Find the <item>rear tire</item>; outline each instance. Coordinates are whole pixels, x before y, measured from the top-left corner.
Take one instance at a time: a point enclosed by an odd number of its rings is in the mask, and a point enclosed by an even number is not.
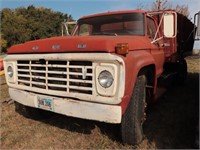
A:
[[[178,67],[177,68],[178,72],[177,75],[177,79],[178,85],[184,85],[187,79],[187,73],[188,75],[187,70],[187,64],[185,59],[184,59],[178,63]]]
[[[121,131],[122,139],[125,143],[133,145],[139,144],[143,139],[144,135],[143,134],[143,128],[142,128],[145,118],[145,112],[146,94],[146,83],[147,81],[145,76],[143,75],[142,75],[137,78],[135,86],[133,91],[132,96],[126,111],[124,115],[122,116]]]

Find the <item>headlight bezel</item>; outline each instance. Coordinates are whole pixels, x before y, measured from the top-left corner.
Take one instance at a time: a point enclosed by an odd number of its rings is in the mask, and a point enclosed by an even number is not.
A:
[[[111,97],[115,95],[116,93],[117,87],[117,83],[119,75],[118,70],[119,72],[117,65],[113,63],[100,63],[96,68],[96,90],[98,95],[103,96],[107,96]],[[105,71],[108,71],[112,76],[113,80],[111,85],[108,87],[106,87],[106,88],[101,85],[99,81],[99,75],[103,72]]]
[[[5,74],[7,78],[7,83],[10,83],[15,84],[16,82],[16,63],[11,61],[4,61]],[[9,74],[9,70],[8,69],[9,67],[12,68],[13,72],[11,77]]]

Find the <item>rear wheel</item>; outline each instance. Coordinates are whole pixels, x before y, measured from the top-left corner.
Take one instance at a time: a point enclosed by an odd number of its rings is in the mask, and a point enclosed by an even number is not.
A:
[[[139,144],[143,139],[143,126],[142,128],[145,118],[145,114],[146,96],[146,77],[143,75],[142,75],[137,78],[135,86],[133,91],[132,96],[126,111],[124,115],[122,116],[121,131],[122,138],[123,142],[133,145]]]
[[[187,79],[187,64],[185,59],[184,59],[178,63],[177,71],[178,69],[177,77],[177,81],[179,85],[184,85]]]

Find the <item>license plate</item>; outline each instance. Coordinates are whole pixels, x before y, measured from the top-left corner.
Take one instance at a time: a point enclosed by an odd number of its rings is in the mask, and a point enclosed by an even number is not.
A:
[[[42,98],[38,97],[38,108],[40,108],[46,110],[53,111],[53,100],[50,98]]]

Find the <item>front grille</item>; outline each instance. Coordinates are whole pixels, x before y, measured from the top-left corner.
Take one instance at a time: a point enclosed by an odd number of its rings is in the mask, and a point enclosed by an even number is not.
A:
[[[93,82],[94,78],[93,63],[89,61],[61,61],[63,60],[56,61],[40,59],[41,60],[18,60],[17,63],[17,81],[18,85],[36,88],[39,89],[44,89],[50,91],[62,91],[68,93],[79,93],[91,95],[93,94]]]

